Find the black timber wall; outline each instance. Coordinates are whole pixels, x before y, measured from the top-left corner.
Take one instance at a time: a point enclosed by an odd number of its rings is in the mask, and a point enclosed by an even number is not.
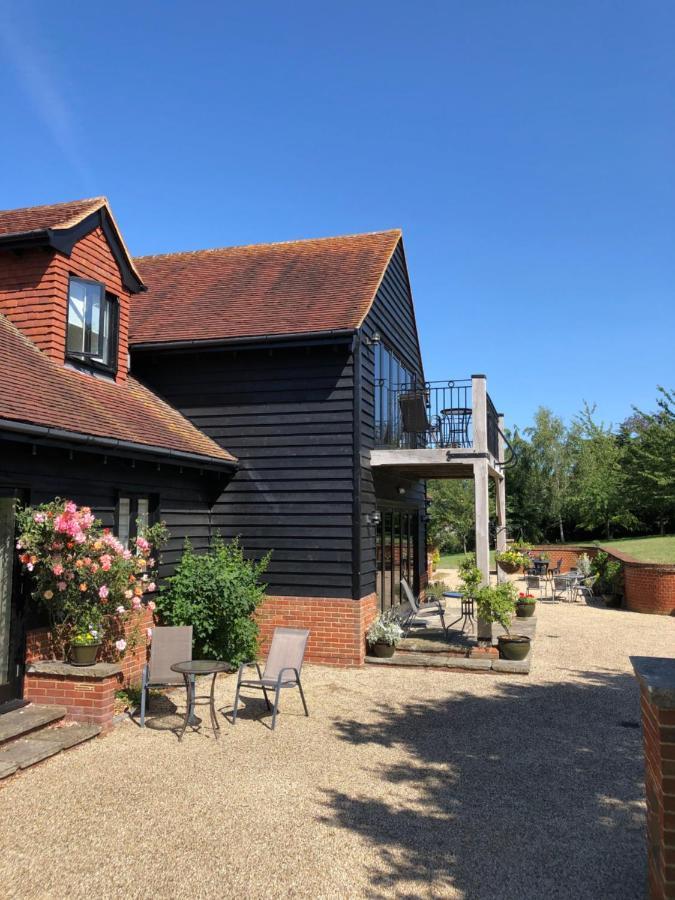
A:
[[[198,470],[144,461],[127,459],[27,442],[0,439],[0,487],[19,490],[33,504],[50,501],[57,497],[71,499],[80,505],[89,505],[106,527],[114,528],[116,508],[119,492],[158,496],[158,516],[166,522],[171,538],[162,558],[161,577],[170,574],[181,552],[185,537],[189,537],[196,549],[206,549],[212,537],[209,506],[227,480],[227,476],[200,475]]]
[[[134,352],[133,372],[147,382],[207,434],[238,457],[240,470],[216,503],[213,515],[213,526],[227,539],[239,536],[248,557],[258,559],[272,549],[272,558],[266,577],[270,595],[353,597],[354,429],[354,377],[351,338],[348,342],[300,346],[265,346],[184,353]]]
[[[422,577],[426,570],[426,530],[423,520],[425,509],[425,486],[423,482],[373,472],[370,466],[370,451],[374,446],[374,403],[375,377],[373,348],[366,343],[375,332],[379,333],[383,342],[420,381],[425,381],[405,260],[400,242],[388,267],[371,309],[362,326],[359,339],[360,355],[360,489],[360,595],[364,596],[374,591],[376,586],[375,557],[375,527],[368,524],[368,515],[374,511],[378,504],[418,510],[420,517],[418,540],[418,577]],[[405,494],[400,496],[398,486],[405,488]]]

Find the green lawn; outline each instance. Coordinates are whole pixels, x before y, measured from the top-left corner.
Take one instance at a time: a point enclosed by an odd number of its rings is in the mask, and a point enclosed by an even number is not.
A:
[[[440,556],[439,568],[448,569],[457,569],[464,556],[463,552],[455,554],[449,554]],[[491,551],[490,556],[490,563],[491,567],[495,567],[494,551]]]
[[[675,563],[675,535],[666,535],[619,539],[619,540],[597,542],[609,549],[613,548],[642,561],[660,563]],[[445,569],[456,569],[463,558],[463,553],[442,555],[439,567]],[[495,567],[494,550],[490,557],[491,566]],[[577,546],[584,543],[595,543],[593,542],[578,542],[570,545]]]
[[[628,554],[641,561],[661,563],[675,563],[675,534],[665,536],[654,536],[634,538],[628,538],[610,541],[601,541],[600,543],[610,549],[613,548],[624,553]]]

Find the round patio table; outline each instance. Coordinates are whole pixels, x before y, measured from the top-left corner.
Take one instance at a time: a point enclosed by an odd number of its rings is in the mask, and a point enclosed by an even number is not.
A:
[[[187,700],[185,717],[179,738],[181,742],[188,725],[195,728],[202,722],[194,714],[194,708],[198,701],[204,704],[209,703],[211,721],[216,738],[219,737],[220,728],[215,711],[214,698],[215,684],[217,675],[222,672],[233,672],[233,666],[225,661],[209,660],[192,660],[177,663],[170,665],[171,670],[183,675],[186,688]],[[209,695],[196,695],[195,679],[197,675],[213,675]]]

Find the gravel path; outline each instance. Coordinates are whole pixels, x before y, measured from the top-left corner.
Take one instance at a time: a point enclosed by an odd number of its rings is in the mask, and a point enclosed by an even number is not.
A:
[[[519,677],[376,668],[346,670],[306,667],[306,686],[311,717],[305,720],[296,692],[287,692],[276,733],[265,728],[261,699],[251,699],[235,729],[225,721],[219,743],[207,732],[187,735],[180,746],[171,730],[177,719],[166,716],[142,732],[128,721],[113,733],[25,773],[0,788],[0,891],[5,898],[177,898],[378,897],[547,898],[638,898],[645,883],[642,762],[636,685],[630,673],[628,654],[669,655],[675,646],[675,620],[583,606],[556,605],[540,607],[536,653],[530,677]],[[228,709],[234,696],[233,678],[220,680],[219,702]]]

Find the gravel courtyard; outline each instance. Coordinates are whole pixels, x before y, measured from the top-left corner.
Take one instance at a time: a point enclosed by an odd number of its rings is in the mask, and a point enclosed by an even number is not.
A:
[[[206,728],[176,743],[174,715],[158,719],[144,731],[128,721],[109,735],[30,770],[0,787],[0,881],[3,898],[178,898],[375,897],[547,898],[636,898],[644,895],[643,783],[637,688],[629,666],[628,655],[673,655],[675,620],[592,607],[540,604],[536,652],[530,677],[519,677],[380,668],[344,670],[307,666],[304,677],[311,718],[305,720],[297,692],[286,691],[276,733],[271,733],[261,698],[250,699],[235,729],[224,719],[219,743]],[[219,704],[226,712],[231,708],[235,679],[223,676],[219,683]]]

